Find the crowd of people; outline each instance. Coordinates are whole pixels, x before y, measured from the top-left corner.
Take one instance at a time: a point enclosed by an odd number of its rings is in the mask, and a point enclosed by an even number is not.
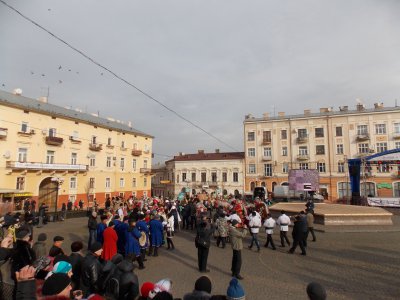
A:
[[[58,235],[53,237],[53,244],[50,249],[46,249],[47,234],[42,233],[37,236],[37,241],[33,244],[33,225],[23,221],[13,236],[9,231],[3,239],[0,250],[0,260],[9,267],[10,274],[2,273],[2,295],[4,299],[173,299],[172,283],[170,279],[164,279],[154,283],[146,282],[141,285],[135,269],[144,270],[147,259],[157,259],[160,247],[164,247],[173,252],[175,248],[174,235],[181,230],[192,230],[196,232],[195,244],[198,254],[198,268],[201,273],[208,273],[207,262],[212,237],[216,238],[216,244],[224,249],[229,242],[232,249],[231,280],[225,295],[212,295],[212,286],[211,279],[204,275],[198,278],[194,286],[194,290],[183,297],[184,300],[199,299],[245,299],[245,292],[239,281],[244,279],[241,273],[243,240],[249,231],[252,240],[247,248],[256,247],[260,252],[259,231],[264,225],[267,238],[266,246],[276,250],[272,235],[276,224],[280,229],[281,247],[285,247],[285,242],[290,246],[289,253],[293,253],[298,245],[306,255],[307,237],[310,232],[315,242],[315,234],[313,230],[313,204],[307,203],[307,215],[302,212],[297,216],[290,218],[283,211],[276,222],[269,213],[265,219],[254,209],[239,213],[235,207],[235,199],[229,200],[228,204],[209,200],[201,201],[197,198],[175,201],[160,198],[136,199],[131,198],[126,201],[117,197],[106,200],[104,209],[95,208],[89,213],[87,226],[89,233],[86,254],[83,241],[78,240],[71,243],[69,256],[64,252],[61,246],[64,242],[64,238]],[[307,293],[316,294],[309,299],[325,299],[323,287],[314,282]],[[293,243],[290,243],[287,232],[293,220]]]

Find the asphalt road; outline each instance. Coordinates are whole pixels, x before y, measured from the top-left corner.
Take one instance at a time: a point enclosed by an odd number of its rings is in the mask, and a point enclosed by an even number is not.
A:
[[[279,248],[275,251],[270,249],[262,248],[260,253],[243,248],[242,284],[246,292],[246,299],[307,299],[305,290],[308,283],[315,280],[327,288],[328,299],[400,299],[400,232],[355,232],[351,233],[341,232],[317,232],[317,243],[309,242],[307,256],[301,256],[299,248],[294,255],[286,254],[287,248]],[[164,278],[170,278],[173,282],[173,297],[180,297],[194,289],[194,281],[202,274],[197,271],[197,251],[194,245],[194,232],[181,231],[175,235],[174,240],[176,247],[175,251],[160,250],[159,257],[150,257],[145,264],[146,268],[142,270],[135,270],[139,277],[140,282],[150,281],[155,282]],[[215,247],[214,240],[210,250],[208,267],[212,270],[208,274],[213,284],[212,294],[225,294],[230,278],[230,268],[232,253],[229,243],[225,249]],[[48,236],[48,247],[50,247],[52,239],[55,235],[62,235],[66,239],[63,247],[66,253],[70,253],[69,247],[71,242],[77,240],[87,241],[88,234],[86,226],[87,218],[77,218],[55,223],[50,223],[41,229],[35,229],[34,235],[36,239],[38,232],[46,232]],[[279,232],[275,232],[274,237],[275,242],[278,246]],[[261,244],[265,243],[265,236],[261,233]],[[248,237],[245,244],[248,245]]]

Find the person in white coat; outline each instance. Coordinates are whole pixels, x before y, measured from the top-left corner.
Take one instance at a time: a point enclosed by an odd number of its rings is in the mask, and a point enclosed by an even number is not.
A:
[[[261,216],[255,211],[254,210],[248,218],[249,220],[249,225],[250,231],[252,238],[251,243],[248,247],[250,250],[252,247],[254,242],[257,247],[257,250],[259,253],[260,249],[260,245],[258,239],[259,228],[262,226]]]
[[[290,246],[290,242],[287,236],[287,231],[288,233],[290,222],[290,218],[284,213],[286,212],[282,210],[280,215],[276,222],[280,227],[280,231],[281,247],[285,247],[285,241],[286,241],[288,246]]]
[[[168,219],[167,220],[166,227],[167,243],[167,247],[168,251],[169,249],[173,250],[175,249],[173,241],[174,231],[174,225],[175,219],[174,221],[174,216],[170,211],[167,216]]]
[[[267,214],[267,218],[264,223],[263,225],[265,228],[267,236],[266,244],[263,246],[267,248],[270,243],[272,248],[274,250],[276,250],[276,248],[273,240],[272,237],[273,232],[276,222],[272,217],[271,214]]]

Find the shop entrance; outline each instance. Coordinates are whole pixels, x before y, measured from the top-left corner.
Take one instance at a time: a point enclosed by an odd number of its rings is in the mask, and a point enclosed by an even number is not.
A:
[[[48,209],[49,211],[53,211],[55,207],[58,185],[56,181],[52,181],[50,176],[48,177],[43,180],[40,184],[39,189],[39,193],[38,208],[43,202],[49,207]]]

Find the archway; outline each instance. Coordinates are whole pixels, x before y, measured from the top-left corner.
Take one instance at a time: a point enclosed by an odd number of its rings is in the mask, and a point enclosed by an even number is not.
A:
[[[38,201],[40,206],[43,201],[49,208],[49,210],[54,210],[56,201],[58,186],[57,182],[56,181],[52,181],[52,177],[47,177],[40,183],[39,188],[39,196]]]
[[[251,182],[250,185],[251,192],[252,191],[254,191],[255,187],[255,182]]]
[[[272,192],[274,192],[274,189],[277,184],[277,182],[272,182]]]

